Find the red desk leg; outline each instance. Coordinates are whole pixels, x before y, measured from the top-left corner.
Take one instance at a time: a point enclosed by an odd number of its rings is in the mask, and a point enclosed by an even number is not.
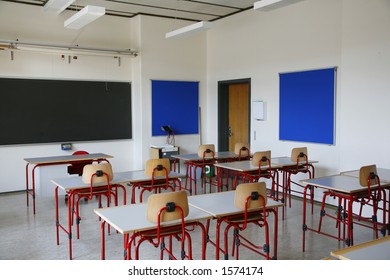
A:
[[[27,163],[26,166],[26,200],[27,208],[29,205],[29,195],[33,196],[32,197],[33,205],[33,212],[34,216],[36,212],[35,203],[35,169],[40,165],[35,165],[32,170],[31,172],[32,176],[31,181],[31,188],[30,190],[29,183],[29,163]]]
[[[201,228],[202,236],[202,250],[201,248],[202,256],[202,260],[206,260],[206,249],[207,239],[208,229],[206,232],[206,227],[200,222],[194,222],[195,227],[196,226],[199,226]],[[207,225],[209,225],[209,221],[211,220],[207,220]]]
[[[56,186],[55,191],[55,205],[56,211],[55,209],[56,229],[56,233],[57,245],[59,245],[59,229],[61,229],[68,235],[69,245],[69,258],[72,259],[72,231],[71,233],[72,222],[71,218],[72,212],[72,206],[71,208],[73,198],[73,194],[71,193],[68,194],[68,229],[67,229],[62,225],[61,224],[59,220],[59,216],[58,195],[58,186]]]
[[[306,198],[307,188],[309,187],[308,185],[304,188],[303,203],[303,216],[302,214],[303,219],[302,226],[302,250],[304,253],[305,249],[305,235],[307,230],[306,217]]]
[[[60,226],[59,222],[59,218],[58,201],[58,186],[56,186],[55,191],[55,213],[56,229],[56,237],[57,245],[59,245],[59,226]]]
[[[106,221],[103,220],[101,224],[101,259],[104,260],[105,260],[105,225]]]
[[[277,260],[278,241],[278,211],[274,209],[270,209],[272,210],[266,210],[274,213],[274,246],[274,256],[271,258]]]
[[[72,192],[70,192],[68,196],[68,231],[69,249],[69,257],[71,261],[72,259],[72,215],[73,215],[70,201],[72,201],[74,200],[74,196]]]
[[[29,205],[29,176],[28,171],[29,167],[29,163],[27,163],[26,166],[25,174],[26,186],[26,204],[28,208]]]
[[[353,201],[352,197],[348,199],[348,223],[347,227],[348,233],[348,246],[352,246],[353,244],[353,211],[352,204],[353,206]]]
[[[216,223],[216,239],[215,243],[216,251],[216,260],[219,260],[220,246],[220,233],[221,221],[218,219]]]

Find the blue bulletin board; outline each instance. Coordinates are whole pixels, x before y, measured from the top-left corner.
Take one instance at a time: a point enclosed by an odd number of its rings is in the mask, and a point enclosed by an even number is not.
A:
[[[198,134],[198,125],[199,91],[199,82],[183,81],[174,81],[152,80],[152,136],[163,136],[167,135],[167,132],[161,130],[161,126],[170,126],[175,135],[186,134]]]
[[[335,99],[336,77],[337,67],[332,68],[279,74],[280,82],[280,107],[279,138],[280,140],[308,142],[327,144],[333,145],[335,141]]]

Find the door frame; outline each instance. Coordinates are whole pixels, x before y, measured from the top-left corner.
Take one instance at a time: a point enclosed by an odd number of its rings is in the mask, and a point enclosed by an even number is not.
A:
[[[251,117],[250,119],[251,113],[251,108],[250,104],[251,98],[251,78],[244,78],[242,79],[236,79],[232,80],[218,81],[218,151],[228,151],[229,147],[228,132],[229,134],[229,85],[245,83],[248,84],[248,141],[250,145],[250,137]]]

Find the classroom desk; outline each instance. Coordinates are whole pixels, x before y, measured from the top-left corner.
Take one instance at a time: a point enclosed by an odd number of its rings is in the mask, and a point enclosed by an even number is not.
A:
[[[304,189],[303,203],[302,244],[302,250],[305,251],[305,235],[307,230],[308,230],[334,238],[339,240],[343,240],[348,246],[353,244],[353,214],[352,207],[353,203],[359,195],[367,193],[367,187],[360,186],[359,178],[350,176],[347,176],[339,174],[325,177],[311,179],[301,180],[302,183],[306,185]],[[306,191],[313,186],[323,189],[328,192],[329,195],[335,194],[344,200],[344,212],[346,209],[346,217],[339,211],[336,220],[347,226],[347,237],[343,236],[343,238],[340,237],[340,232],[341,224],[338,225],[338,236],[333,235],[321,232],[321,221],[318,229],[309,228],[306,223]],[[371,191],[377,190],[377,186],[371,186]],[[325,214],[326,213],[321,213],[320,217],[320,221]]]
[[[35,172],[36,168],[44,166],[56,165],[69,164],[77,162],[90,161],[95,161],[99,162],[105,160],[106,162],[108,158],[112,158],[112,156],[106,154],[100,153],[93,153],[91,154],[76,155],[58,156],[41,157],[31,158],[23,158],[27,162],[26,167],[26,192],[27,208],[29,205],[29,195],[31,195],[33,200],[33,213],[36,214],[35,199]],[[29,183],[29,169],[30,165],[34,165],[31,171],[31,189]]]
[[[186,181],[184,189],[188,190],[190,193],[190,195],[197,194],[196,183],[197,185],[196,179],[197,181],[196,172],[196,168],[194,168],[193,163],[203,161],[203,158],[198,156],[197,152],[192,154],[186,154],[172,155],[172,158],[175,158],[175,167],[178,161],[183,161],[186,166]],[[236,153],[229,151],[225,151],[221,152],[214,152],[214,159],[216,162],[220,161],[224,161],[231,160],[238,157]],[[212,157],[205,157],[205,160],[209,160],[213,159]],[[188,184],[188,179],[189,181],[189,187]],[[193,184],[194,181],[194,186]]]
[[[331,256],[335,257],[341,260],[390,260],[390,235],[382,238],[370,241],[335,251],[331,251]]]
[[[235,207],[234,202],[235,191],[227,191],[218,193],[206,194],[193,196],[189,196],[188,199],[190,205],[197,208],[209,213],[212,214],[213,218],[217,220],[216,229],[216,239],[215,243],[216,249],[216,259],[219,260],[220,246],[220,234],[221,218],[225,217],[244,213],[244,210]],[[276,209],[283,206],[283,203],[278,202],[268,198],[266,207],[267,211],[274,213],[274,230],[273,234],[274,238],[274,249],[273,247],[274,254],[273,258],[276,259],[277,257],[277,247],[278,225],[278,217]]]
[[[275,197],[276,200],[279,200],[279,177],[278,172],[282,173],[283,179],[281,187],[282,187],[282,197],[281,202],[284,203],[286,202],[287,192],[287,187],[286,169],[297,165],[296,161],[293,161],[290,157],[284,156],[286,157],[279,157],[271,158],[271,169],[276,171],[274,180],[277,188],[272,190],[272,197]],[[218,181],[219,184],[223,182],[219,180],[223,177],[218,173],[218,169],[225,169],[231,171],[238,172],[242,174],[249,174],[254,172],[258,170],[258,167],[252,165],[251,161],[247,160],[242,161],[226,162],[213,164],[217,167]],[[319,162],[315,160],[308,160],[308,164],[314,169],[313,164]],[[284,220],[284,206],[282,216]],[[299,162],[299,164],[304,164],[307,162]]]
[[[203,159],[196,153],[192,153],[194,154],[184,154],[172,155],[173,158],[180,160],[184,162],[195,161],[200,161]],[[220,152],[215,152],[214,155],[214,159],[217,160],[223,160],[235,158],[238,156],[233,152],[229,151],[224,151]],[[204,159],[212,159],[212,157],[207,157]]]
[[[101,230],[101,259],[105,259],[105,225],[108,224],[124,235],[124,258],[131,259],[131,253],[126,251],[127,242],[129,242],[131,234],[148,230],[156,229],[156,224],[150,222],[146,219],[147,203],[142,203],[140,204],[135,204],[123,206],[95,209],[94,212],[102,219]],[[202,259],[206,259],[206,231],[204,225],[199,221],[211,219],[212,215],[195,207],[190,206],[188,215],[185,219],[185,223],[189,226],[194,225],[200,226],[202,231]],[[172,222],[161,223],[165,226],[169,226],[180,225],[181,220],[170,221]]]
[[[56,225],[56,229],[57,245],[59,245],[59,229],[63,230],[68,236],[69,248],[69,258],[72,259],[72,232],[73,216],[74,196],[78,194],[76,192],[90,188],[90,184],[85,184],[82,180],[82,176],[71,176],[63,178],[53,179],[51,181],[55,186],[55,209]],[[67,227],[61,224],[59,218],[58,190],[59,188],[65,191],[68,195],[68,214],[67,212],[68,220]],[[118,173],[114,173],[113,180],[109,183],[112,185],[120,185],[124,184],[128,182],[128,178],[124,176],[126,174]],[[126,202],[126,190],[122,185],[124,193],[124,205]]]
[[[242,160],[240,161],[234,161],[218,163],[214,164],[217,170],[217,176],[219,188],[222,188],[223,182],[223,170],[227,171],[227,173],[232,172],[236,173],[236,178],[238,176],[242,176],[244,181],[251,181],[252,179],[251,175],[258,175],[258,166],[254,166],[252,163],[252,160]],[[273,185],[271,191],[271,196],[276,198],[278,201],[278,187],[276,191]],[[281,166],[273,163],[271,158],[271,168],[273,171],[278,170]],[[264,166],[261,170],[268,170],[268,166]],[[278,186],[278,175],[274,180]],[[236,187],[236,182],[233,182],[233,187]]]
[[[382,168],[377,168],[377,174],[379,178],[381,183],[381,187],[389,191],[390,189],[390,169]],[[387,199],[388,204],[386,208],[382,209],[382,210],[386,212],[387,210],[388,215],[387,220],[386,227],[388,231],[388,234],[390,234],[390,193],[387,196],[389,199]],[[339,173],[342,174],[340,175],[355,177],[355,178],[359,178],[359,170],[350,170],[352,171],[347,171]],[[386,193],[383,194],[386,195]],[[385,199],[386,201],[386,196]]]
[[[135,192],[136,188],[149,185],[152,183],[152,177],[146,175],[144,170],[139,170],[135,171],[129,171],[121,172],[120,174],[127,179],[127,184],[131,186],[132,190],[131,199],[132,204],[136,203]],[[180,173],[171,171],[168,176],[168,180],[175,186],[177,186],[179,190],[182,188],[180,179],[186,178],[185,174]],[[165,182],[166,178],[163,176],[155,176],[154,180],[154,184],[159,184],[157,183]],[[176,187],[172,187],[173,190]],[[141,197],[142,199],[142,192]],[[142,202],[142,200],[139,201]]]
[[[271,158],[272,165],[273,164],[280,166],[281,168],[294,166],[297,164],[296,160],[292,160],[292,158],[287,156],[284,156],[280,157],[275,157]],[[310,164],[318,163],[318,161],[309,159],[308,162]],[[304,161],[300,161],[299,164],[303,164],[306,162]]]
[[[291,157],[285,156],[283,157],[279,157],[271,158],[271,162],[276,165],[281,166],[278,169],[282,176],[282,197],[281,201],[287,206],[287,197],[289,197],[289,204],[291,208],[291,187],[288,186],[288,170],[290,170],[297,165],[296,159],[294,161]],[[318,161],[309,159],[307,163],[312,170],[312,177],[314,177],[315,169],[313,164],[318,163]],[[314,205],[314,191],[312,188],[309,195],[311,198],[312,212]],[[285,207],[283,207],[282,216],[284,220],[285,214]],[[299,166],[301,163],[302,165],[306,164],[306,161],[298,162]],[[300,193],[306,197],[306,194],[296,191],[294,192]]]
[[[382,180],[382,179],[386,181],[390,181],[390,169],[382,168],[377,168],[378,177]],[[344,171],[340,173],[342,175],[355,177],[359,178],[359,170],[351,170],[349,171]]]
[[[384,168],[377,168],[377,174],[380,180],[381,184],[383,183],[385,186],[390,185],[390,169]],[[341,175],[348,176],[352,177],[359,178],[359,170],[353,170],[349,171],[345,171],[340,173]]]
[[[286,174],[285,170],[292,167],[296,166],[297,164],[296,160],[292,160],[292,158],[290,157],[284,156],[286,157],[279,157],[271,158],[271,163],[277,166],[279,166],[278,169],[280,171],[284,174]],[[318,161],[309,159],[307,164],[313,168],[313,174],[314,172],[314,168],[313,164],[318,163]],[[286,187],[285,185],[287,184],[285,176],[283,176],[283,188],[285,191],[286,193]],[[305,160],[300,162],[297,163],[299,164],[306,164]],[[283,198],[285,199],[285,195]]]

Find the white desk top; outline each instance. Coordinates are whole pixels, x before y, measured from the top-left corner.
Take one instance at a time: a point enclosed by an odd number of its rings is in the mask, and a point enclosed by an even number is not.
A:
[[[146,175],[144,170],[140,170],[136,171],[128,171],[116,173],[121,177],[126,178],[127,183],[138,183],[147,181],[151,181],[151,177]],[[187,176],[184,174],[180,173],[171,171],[169,174],[169,179],[185,178]],[[155,180],[164,179],[166,178],[163,176],[155,176]]]
[[[214,166],[221,168],[241,172],[247,172],[254,171],[258,170],[258,167],[253,165],[251,160],[244,160],[242,161],[225,162],[221,163],[215,163]],[[278,168],[281,166],[271,163],[271,168]],[[262,167],[264,170],[268,168],[269,167]]]
[[[202,160],[202,158],[197,155],[199,154],[195,153],[193,154],[187,154],[171,155],[171,157],[176,158],[180,160],[187,161],[195,161]],[[228,151],[224,151],[226,152],[215,152],[214,157],[216,159],[225,159],[237,157],[237,156],[234,152]],[[208,157],[205,158],[208,159]],[[211,160],[211,157],[210,158]]]
[[[89,188],[91,184],[85,184],[82,180],[82,176],[70,176],[68,177],[52,179],[51,182],[60,188],[66,191],[74,190],[76,189]],[[114,184],[120,184],[127,183],[129,180],[125,177],[120,174],[122,173],[114,173],[113,176],[113,180],[109,183]],[[104,185],[104,183],[100,184],[100,185]]]
[[[390,260],[390,235],[385,237],[360,244],[348,247],[347,248],[331,252],[331,255],[339,259],[346,260]]]
[[[378,176],[380,178],[380,182],[383,184],[386,183],[386,184],[390,183],[390,169],[381,168],[377,168]],[[351,171],[341,172],[341,175],[354,177],[359,178],[359,170],[353,170]]]
[[[124,234],[140,231],[148,230],[156,228],[156,224],[148,221],[146,218],[147,204],[143,203],[141,204],[135,204],[113,207],[95,209],[94,211],[96,214],[121,233]],[[210,214],[197,208],[190,206],[188,216],[185,218],[185,222],[190,222],[199,221],[212,218]],[[181,220],[176,220],[174,221],[162,223],[162,225],[173,225],[180,224]]]
[[[55,156],[44,157],[28,158],[24,158],[24,160],[31,164],[41,164],[69,162],[79,161],[86,160],[96,160],[101,159],[112,158],[112,156],[110,155],[105,154],[101,153],[93,153],[91,154],[75,155]]]
[[[215,217],[221,217],[230,215],[239,214],[244,212],[244,210],[236,208],[234,205],[234,199],[235,191],[227,191],[225,192],[221,192],[201,195],[191,196],[188,197],[188,201],[191,206],[198,208],[211,214]],[[282,207],[284,204],[280,202],[275,201],[271,199],[267,199],[267,204],[266,208],[270,209],[278,207]]]
[[[140,170],[138,171],[134,171],[118,172],[113,174],[113,180],[109,183],[114,184],[119,184],[143,182],[151,181],[151,177],[145,174],[144,170]],[[83,188],[87,188],[91,185],[83,183],[81,176],[71,176],[63,178],[52,179],[51,182],[60,188],[66,191]],[[173,179],[185,177],[185,174],[177,173],[172,171],[169,175],[169,179]],[[166,177],[160,176],[156,176],[155,179],[163,179]]]
[[[360,186],[359,178],[350,176],[338,175],[332,175],[332,176],[310,179],[301,180],[302,183],[306,185],[310,185],[325,189],[336,191],[342,193],[351,194],[366,191],[367,187]],[[374,190],[376,186],[372,186],[371,189]]]
[[[243,160],[245,161],[237,161],[231,162],[217,163],[213,164],[217,167],[241,172],[245,172],[254,171],[258,169],[258,167],[252,165],[252,161],[248,160]],[[271,158],[271,168],[274,168],[273,169],[296,165],[296,161],[295,163],[290,157],[277,157],[275,158]],[[309,160],[309,163],[317,163],[318,161]],[[306,162],[302,162],[303,165]]]
[[[293,166],[296,165],[296,160],[292,160],[291,157],[274,157],[276,158],[271,158],[271,163],[275,165],[279,165],[281,167]],[[310,164],[314,163],[318,163],[318,161],[309,159],[308,162]],[[305,161],[301,161],[303,162],[299,162],[302,164],[306,163]]]

